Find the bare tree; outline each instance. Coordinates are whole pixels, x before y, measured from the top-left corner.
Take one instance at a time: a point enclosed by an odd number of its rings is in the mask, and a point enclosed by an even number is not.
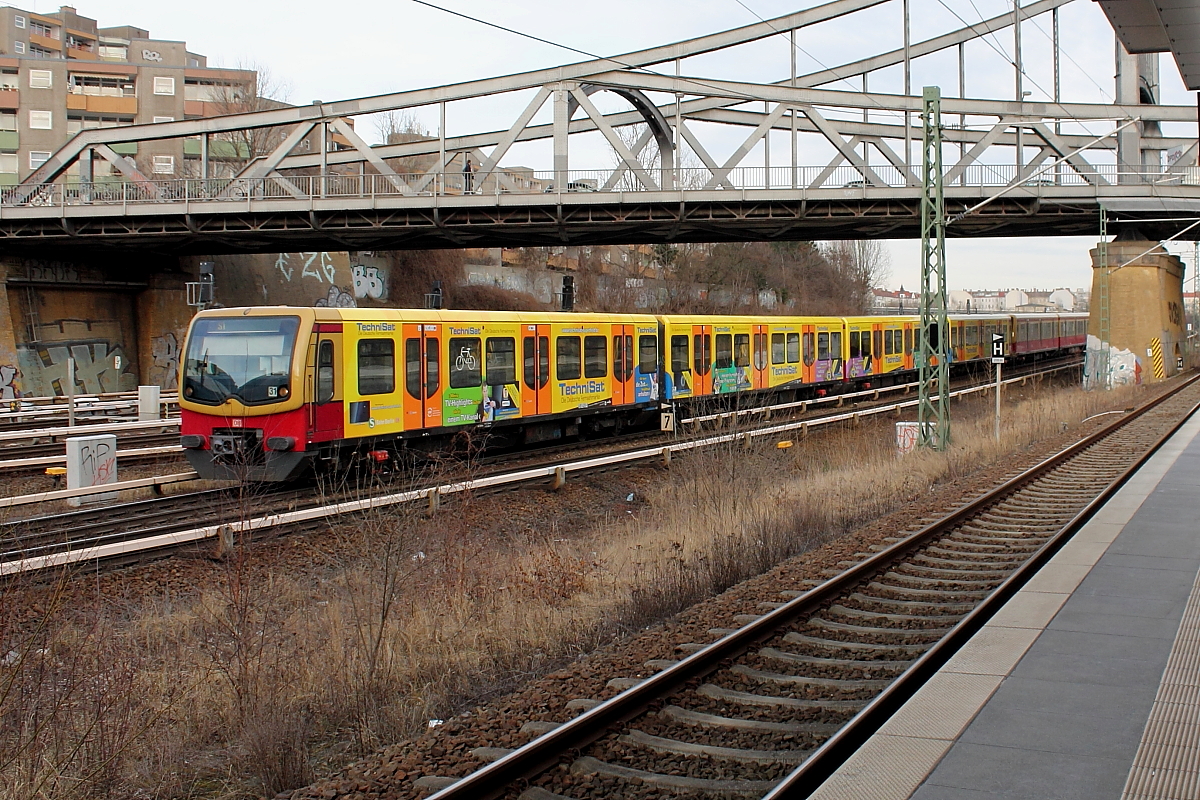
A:
[[[207,102],[218,115],[237,114],[277,109],[286,106],[291,89],[290,84],[276,76],[268,66],[256,62],[240,63],[234,69],[253,72],[255,78],[244,83],[232,82],[217,83],[209,87]],[[230,131],[214,134],[210,143],[210,175],[225,173],[230,175],[237,174],[251,161],[271,152],[285,139],[289,132],[287,126]]]
[[[821,248],[822,255],[837,272],[851,292],[850,302],[858,311],[865,313],[871,308],[871,290],[887,281],[891,274],[890,255],[886,247],[878,240],[851,240],[824,243]]]

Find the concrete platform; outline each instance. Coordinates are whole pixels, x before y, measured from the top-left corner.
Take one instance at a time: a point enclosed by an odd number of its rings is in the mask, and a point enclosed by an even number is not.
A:
[[[1059,553],[836,773],[811,795],[812,800],[1103,800],[1195,799],[1200,796],[1200,437],[1200,414],[1185,425]]]

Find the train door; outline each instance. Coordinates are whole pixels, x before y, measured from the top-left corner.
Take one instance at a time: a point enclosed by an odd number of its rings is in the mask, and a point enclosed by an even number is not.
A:
[[[342,323],[316,323],[314,327],[315,353],[315,378],[309,422],[314,441],[324,441],[342,437],[344,430],[344,413],[340,379],[342,374],[340,359],[342,332]]]
[[[801,339],[800,343],[802,354],[802,374],[804,383],[812,383],[816,381],[815,330],[814,325],[802,325],[801,330]]]
[[[634,375],[634,325],[613,325],[611,329],[612,335],[612,361],[613,365],[612,378],[612,405],[632,404],[635,402]]]
[[[439,427],[442,423],[442,378],[441,373],[440,324],[416,324],[406,323],[402,327],[404,342],[404,374],[405,388],[403,396],[404,431]]]
[[[708,395],[712,390],[712,325],[692,325],[693,341],[693,356],[694,360],[693,369],[694,379],[693,396]]]
[[[914,368],[914,360],[913,356],[914,348],[914,325],[910,322],[905,322],[903,326],[903,369],[910,370]]]
[[[753,350],[752,359],[753,375],[752,382],[755,389],[769,388],[768,363],[768,325],[753,325],[751,329]]]
[[[549,383],[550,361],[550,325],[525,325],[522,340],[523,370],[522,381],[524,385],[521,395],[522,401],[522,417],[528,417],[551,413],[552,396]]]

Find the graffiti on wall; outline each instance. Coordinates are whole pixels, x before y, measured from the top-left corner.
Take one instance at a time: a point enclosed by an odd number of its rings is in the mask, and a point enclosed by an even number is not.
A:
[[[312,303],[314,307],[344,308],[357,308],[357,303],[354,296],[347,290],[342,289],[336,285],[331,286],[326,296],[318,299]]]
[[[1142,380],[1142,365],[1136,355],[1127,349],[1118,349],[1090,334],[1087,339],[1087,347],[1084,374],[1084,388],[1114,388],[1118,386],[1139,385]]]
[[[0,400],[12,400],[20,397],[20,391],[18,381],[20,372],[16,366],[11,364],[0,366]]]
[[[319,283],[326,282],[333,285],[336,275],[336,269],[332,252],[304,252],[302,253],[282,253],[278,254],[275,265],[287,282],[292,282],[299,268],[299,278],[315,278]]]
[[[163,335],[152,339],[151,344],[153,362],[150,369],[150,382],[168,390],[177,389],[179,364],[178,357],[178,341],[174,333],[168,332]]]
[[[137,386],[137,377],[131,369],[132,363],[121,345],[105,341],[78,341],[74,342],[44,342],[33,345],[18,344],[18,353],[21,373],[25,378],[27,390],[39,396],[63,395],[67,393],[68,359],[73,357],[75,361],[75,379],[77,390],[86,393],[133,391]]]
[[[387,296],[385,275],[376,267],[368,267],[362,264],[358,264],[353,266],[351,271],[355,298],[368,298],[376,300],[384,300]]]

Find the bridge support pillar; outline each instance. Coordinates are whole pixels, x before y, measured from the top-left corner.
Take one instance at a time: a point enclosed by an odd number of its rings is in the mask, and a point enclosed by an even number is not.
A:
[[[1151,241],[1117,241],[1107,244],[1107,265],[1099,262],[1099,248],[1091,250],[1093,273],[1091,316],[1089,320],[1084,381],[1085,388],[1102,388],[1160,381],[1179,372],[1188,359],[1183,310],[1182,284],[1184,270],[1182,261]],[[1100,310],[1096,305],[1106,268],[1109,294],[1109,341],[1100,341]]]

